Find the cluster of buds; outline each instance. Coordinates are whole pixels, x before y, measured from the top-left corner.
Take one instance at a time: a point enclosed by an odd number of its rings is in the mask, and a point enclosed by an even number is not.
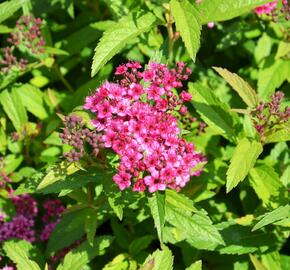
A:
[[[10,47],[8,46],[2,49],[3,52],[2,59],[0,59],[0,65],[2,66],[0,70],[4,73],[8,73],[13,70],[22,71],[26,69],[29,60],[23,58],[19,58],[15,55],[15,51],[16,47],[19,51],[26,53],[28,52],[31,55],[35,57],[45,52],[44,45],[45,47],[45,42],[41,33],[40,28],[42,24],[42,20],[39,18],[35,18],[31,16],[23,16],[16,22],[16,26],[14,31],[10,33],[10,37],[6,41],[12,45]]]
[[[8,47],[8,46],[2,49],[3,53],[2,59],[0,61],[0,65],[2,65],[1,71],[4,73],[8,73],[9,71],[13,69],[20,70],[24,70],[26,67],[28,63],[28,61],[27,60],[22,58],[18,59],[17,58],[13,53],[14,49],[13,47]]]
[[[4,161],[4,158],[2,157],[0,157],[0,188],[6,188],[8,183],[11,183],[12,181],[11,179],[7,174],[4,169],[5,165],[6,165]]]
[[[284,97],[284,93],[278,91],[271,96],[271,102],[262,102],[251,112],[252,120],[254,124],[255,128],[260,135],[262,141],[265,140],[265,135],[274,130],[276,127],[288,122],[290,117],[290,107],[286,106],[284,110],[281,109],[281,105],[283,97]]]
[[[82,118],[73,114],[70,116],[65,116],[63,132],[59,135],[61,139],[63,144],[70,145],[73,149],[68,152],[64,153],[64,157],[66,158],[68,162],[74,162],[80,160],[86,153],[85,148],[86,144],[90,145],[93,156],[97,157],[99,150],[103,145],[101,141],[101,135],[96,133],[96,131],[86,128]]]
[[[129,62],[118,67],[115,74],[121,77],[118,83],[105,82],[93,95],[87,97],[84,108],[94,113],[96,118],[91,122],[102,135],[104,147],[112,149],[119,157],[120,161],[118,168],[118,173],[112,178],[122,191],[132,186],[134,191],[146,191],[153,192],[167,188],[179,190],[190,180],[190,176],[198,176],[202,170],[197,168],[204,160],[202,154],[196,152],[193,144],[189,143],[182,139],[178,125],[178,119],[174,115],[187,115],[187,109],[184,103],[190,101],[192,97],[189,93],[183,90],[179,95],[174,94],[173,89],[182,87],[182,80],[188,80],[192,69],[185,67],[185,63],[178,63],[176,69],[169,69],[166,65],[153,62],[152,61],[144,71],[139,62]]]
[[[10,33],[10,38],[7,39],[8,42],[14,46],[19,48],[21,46],[27,48],[31,53],[35,55],[44,53],[45,49],[44,51],[45,42],[41,33],[41,32],[40,28],[42,24],[42,20],[39,18],[35,18],[31,16],[22,16],[16,23],[16,27],[15,31]]]
[[[290,20],[290,7],[288,4],[288,0],[282,0],[282,7],[280,8],[278,8],[278,0],[275,0],[271,2],[260,6],[256,8],[255,9],[255,13],[259,15],[265,14],[271,17],[272,21],[276,22],[278,21],[280,17],[284,17],[285,20]]]

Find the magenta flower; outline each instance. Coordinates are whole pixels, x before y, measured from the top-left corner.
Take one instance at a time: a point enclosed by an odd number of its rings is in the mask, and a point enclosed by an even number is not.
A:
[[[102,135],[102,140],[105,148],[111,148],[119,157],[120,161],[117,174],[112,178],[122,191],[132,186],[134,191],[144,191],[148,189],[150,193],[168,188],[179,190],[190,180],[190,176],[197,175],[201,170],[193,170],[196,166],[205,160],[202,155],[195,152],[194,146],[181,138],[180,131],[177,118],[173,115],[179,112],[183,115],[188,114],[187,109],[183,102],[191,100],[192,96],[185,91],[181,91],[180,98],[173,92],[173,88],[182,88],[182,80],[187,80],[192,70],[185,67],[185,63],[179,62],[176,69],[168,69],[166,65],[160,64],[154,62],[149,64],[148,68],[142,71],[140,63],[130,62],[118,67],[115,74],[122,75],[118,84],[107,82],[100,86],[94,94],[86,98],[84,108],[96,114],[92,123]]]

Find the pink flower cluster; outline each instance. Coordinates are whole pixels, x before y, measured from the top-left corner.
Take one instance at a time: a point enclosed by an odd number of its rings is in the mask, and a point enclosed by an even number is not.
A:
[[[52,232],[56,225],[59,221],[61,215],[65,209],[65,208],[60,200],[54,199],[56,200],[48,200],[43,203],[43,207],[46,211],[47,212],[43,215],[42,220],[43,224],[45,224],[43,229],[40,235],[40,240],[43,241],[47,241]]]
[[[256,14],[260,15],[263,14],[269,14],[274,10],[276,9],[278,2],[278,0],[273,0],[275,1],[259,6],[256,8],[255,9]]]
[[[173,89],[182,87],[181,80],[187,80],[191,73],[190,69],[185,67],[185,63],[178,63],[176,69],[168,69],[166,65],[153,62],[143,71],[141,65],[137,62],[129,62],[118,67],[115,74],[121,77],[118,83],[105,82],[93,95],[87,97],[84,108],[94,113],[96,117],[92,122],[98,131],[103,132],[102,138],[105,147],[110,148],[119,156],[120,160],[117,174],[112,178],[122,191],[133,184],[133,191],[145,191],[148,187],[149,193],[168,188],[179,190],[190,180],[190,176],[199,175],[202,170],[194,168],[204,160],[202,154],[196,152],[193,144],[187,142],[181,138],[177,120],[174,114],[187,114],[187,108],[182,103],[191,100],[191,95],[185,91],[181,91],[180,98],[174,93]]]
[[[32,242],[35,240],[35,232],[33,228],[35,223],[35,217],[38,211],[37,207],[36,202],[31,196],[26,194],[27,195],[15,196],[11,196],[12,201],[15,207],[16,213],[12,220],[8,222],[4,222],[4,220],[0,221],[0,242],[4,241],[11,238],[17,238],[26,240]]]
[[[265,14],[268,15],[272,15],[275,22],[277,20],[277,16],[276,12],[278,8],[278,0],[275,0],[271,2],[260,6],[256,8],[255,9],[255,13],[259,15]],[[282,0],[282,7],[280,10],[281,14],[285,13],[284,16],[286,20],[289,20],[289,12],[288,0]],[[288,11],[288,15],[287,13]]]

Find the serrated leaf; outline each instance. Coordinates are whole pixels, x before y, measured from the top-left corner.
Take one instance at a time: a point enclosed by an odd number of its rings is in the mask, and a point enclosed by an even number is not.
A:
[[[165,198],[166,204],[170,204],[175,207],[177,207],[184,210],[194,212],[198,210],[193,206],[193,201],[189,198],[182,194],[174,190],[166,190],[166,194]]]
[[[262,164],[254,167],[250,170],[250,174],[249,181],[251,185],[260,199],[262,200],[263,204],[272,206],[272,207],[279,203],[283,204],[287,199],[287,195],[288,191],[283,185],[279,178],[279,175],[276,173],[274,168],[267,165]]]
[[[165,195],[157,191],[158,192],[153,193],[153,195],[152,196],[148,198],[148,201],[152,216],[153,217],[155,226],[157,230],[158,237],[161,243],[163,243],[163,232],[165,221]]]
[[[250,12],[256,7],[266,3],[271,2],[271,0],[226,0],[228,1],[220,0],[203,0],[200,4],[196,4],[196,7],[199,11],[201,13],[202,23],[205,24],[209,22],[213,22],[229,20],[233,18],[237,17],[247,12]]]
[[[0,95],[0,102],[9,119],[11,120],[13,125],[17,131],[21,131],[21,130],[26,122],[27,123],[28,119],[26,111],[19,96],[16,92],[12,90],[12,93],[9,93],[8,90],[4,90]]]
[[[89,209],[88,211],[88,215],[86,217],[84,227],[87,237],[88,244],[89,243],[92,247],[94,244],[94,240],[96,232],[97,226],[97,215],[93,209]]]
[[[290,139],[290,125],[285,125],[285,127],[281,129],[275,130],[277,131],[272,131],[272,132],[266,135],[266,138],[265,143],[273,143],[278,142],[289,141]]]
[[[118,197],[114,196],[116,197],[108,197],[108,201],[110,206],[119,219],[120,220],[122,220],[123,216],[123,211],[124,205],[119,203],[118,201]]]
[[[275,59],[278,59],[284,56],[285,56],[290,53],[290,42],[286,42],[282,40],[281,40],[278,45],[277,53],[276,54]]]
[[[147,257],[143,265],[140,269],[141,270],[173,270],[173,257],[171,251],[166,247],[162,250],[157,250],[152,254]]]
[[[256,270],[267,270],[265,266],[257,259],[257,257],[251,254],[249,255],[250,257],[250,259],[254,266]]]
[[[70,251],[65,257],[62,264],[57,267],[57,270],[66,270],[81,269],[96,256],[103,255],[106,248],[108,248],[111,244],[113,240],[113,236],[99,236],[101,237],[96,237],[93,242],[93,245],[90,245],[87,241],[83,243],[78,247],[77,248]]]
[[[48,114],[44,106],[43,97],[43,93],[37,88],[33,86],[28,84],[25,84],[19,87],[20,88],[15,89],[20,97],[22,101],[22,103],[26,108],[26,109],[38,118],[42,120],[47,118]]]
[[[194,214],[172,206],[167,204],[166,207],[166,221],[167,221],[176,228],[180,235],[180,239],[182,239],[186,241],[195,248],[200,249],[212,250],[218,246],[224,244],[223,240],[221,236],[216,228],[212,223],[209,217],[203,211],[199,211]]]
[[[11,1],[6,1],[0,4],[0,23],[2,22],[11,16],[26,3],[29,1],[27,0],[13,0]]]
[[[61,192],[63,196],[73,191],[74,190],[84,186],[88,183],[94,182],[99,183],[102,181],[111,180],[112,176],[110,172],[101,170],[91,169],[87,171],[80,171],[80,168],[72,164],[68,168],[64,168],[64,171],[57,170],[57,167],[55,170],[51,170],[44,178],[37,188],[37,191],[45,194],[56,193]]]
[[[141,237],[140,237],[133,240],[131,243],[129,247],[129,253],[133,255],[137,254],[141,251],[147,248],[151,243],[154,238],[152,235],[146,235]]]
[[[83,209],[66,214],[55,227],[50,236],[48,241],[46,253],[49,255],[66,247],[73,243],[77,240],[81,238],[85,233],[84,228],[84,224],[87,214],[87,209]]]
[[[206,123],[228,139],[234,142],[236,134],[236,130],[235,125],[238,120],[238,116],[234,113],[229,111],[229,106],[225,103],[221,102],[214,94],[212,90],[206,87],[199,83],[189,83],[189,91],[192,95],[192,103],[195,108],[202,118]]]
[[[255,231],[263,227],[273,223],[277,221],[279,221],[285,218],[290,218],[290,206],[288,205],[284,205],[286,206],[281,206],[274,210],[263,215],[261,220],[253,227],[252,231]]]
[[[258,80],[258,95],[263,99],[265,99],[275,92],[275,90],[281,86],[284,81],[290,78],[290,60],[287,60],[279,59],[275,61],[273,60],[272,64],[264,68],[259,71]]]
[[[201,24],[199,23],[200,15],[196,8],[187,0],[178,1],[176,0],[170,0],[171,11],[175,21],[176,28],[180,33],[181,37],[190,56],[195,61],[197,51],[198,51],[200,44]]]
[[[202,261],[200,260],[195,262],[185,269],[186,270],[202,270]]]
[[[271,51],[272,44],[272,40],[265,32],[260,38],[258,41],[257,45],[255,48],[254,56],[257,64],[258,64],[265,58],[270,55]]]
[[[49,186],[61,180],[62,180],[68,176],[71,175],[80,170],[80,168],[74,163],[68,165],[64,162],[61,163],[51,169],[43,179],[36,189],[41,190],[43,190]]]
[[[217,67],[213,67],[213,69],[217,71],[231,86],[239,95],[246,104],[250,107],[255,107],[257,106],[259,101],[257,95],[252,87],[238,75],[229,71],[226,69]]]
[[[236,220],[231,220],[233,221],[224,222],[216,225],[225,242],[225,246],[221,247],[218,247],[218,251],[222,254],[235,254],[239,255],[253,253],[257,251],[265,252],[269,250],[273,250],[276,246],[278,240],[276,235],[272,232],[267,231],[251,232],[251,226],[240,225],[236,224]]]
[[[32,244],[28,242],[23,240],[9,240],[4,243],[3,248],[7,256],[17,265],[17,269],[22,270],[28,270],[26,269],[35,270],[39,270],[41,269],[38,264],[34,261],[30,259],[31,254],[30,256],[29,252],[32,248]]]
[[[262,153],[263,149],[261,143],[254,141],[250,142],[246,137],[240,141],[236,147],[232,158],[231,159],[229,168],[227,172],[227,181],[226,185],[227,193],[231,191],[235,187],[237,186],[239,182],[243,181],[248,174],[251,168],[253,168],[258,157]]]
[[[147,13],[137,18],[132,15],[132,14],[128,16],[121,19],[116,25],[105,31],[100,41],[95,49],[95,52],[92,65],[92,70],[91,75],[92,77],[116,54],[130,41],[138,36],[143,33],[149,31],[155,22],[157,18],[151,13]]]

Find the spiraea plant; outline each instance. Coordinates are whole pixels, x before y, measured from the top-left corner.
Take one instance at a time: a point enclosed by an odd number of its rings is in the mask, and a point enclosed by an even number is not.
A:
[[[290,131],[290,109],[289,72],[290,68],[289,1],[279,0],[181,0],[145,1],[121,0],[61,1],[12,0],[0,2],[0,269],[9,270],[102,270],[228,270],[288,270],[290,263],[289,249]]]

